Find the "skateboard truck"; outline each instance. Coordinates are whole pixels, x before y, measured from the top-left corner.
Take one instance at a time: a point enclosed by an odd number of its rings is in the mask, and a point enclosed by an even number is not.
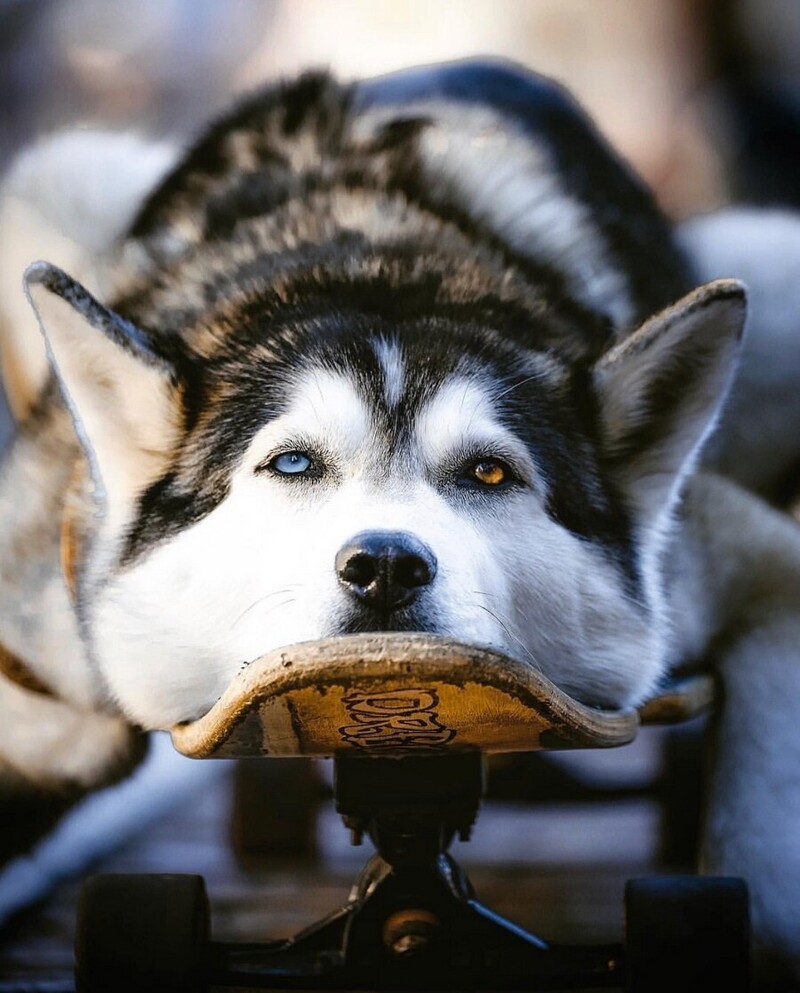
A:
[[[223,987],[292,989],[523,990],[615,987],[638,993],[666,990],[747,989],[747,894],[740,880],[687,877],[631,881],[627,894],[627,944],[592,946],[551,945],[478,903],[467,876],[447,851],[454,837],[468,838],[484,792],[486,753],[552,747],[609,747],[631,741],[641,721],[637,713],[604,713],[571,700],[531,667],[493,652],[423,635],[348,636],[280,651],[249,666],[205,718],[172,731],[177,749],[194,756],[333,755],[335,805],[357,845],[368,835],[375,848],[344,906],[290,939],[257,945],[210,943],[207,934],[207,905],[200,876],[100,876],[86,882],[79,914],[76,948],[78,991],[150,989],[192,991]],[[650,710],[659,720],[687,716],[709,699],[709,687],[696,683],[690,689],[674,690]]]
[[[551,946],[483,906],[476,899],[466,875],[446,850],[455,836],[467,839],[477,813],[485,782],[482,756],[477,752],[466,753],[397,759],[336,757],[334,791],[336,807],[358,843],[366,833],[375,845],[376,854],[368,861],[344,907],[279,946],[239,948],[217,945],[209,968],[210,983],[324,989],[551,989],[560,985],[619,986],[620,950],[619,946],[582,947]]]

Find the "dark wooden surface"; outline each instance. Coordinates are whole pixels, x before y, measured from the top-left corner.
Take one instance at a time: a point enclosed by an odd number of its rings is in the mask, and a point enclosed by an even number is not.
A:
[[[467,868],[482,900],[504,915],[554,941],[599,942],[619,940],[622,932],[622,894],[626,878],[660,870],[657,854],[659,811],[654,799],[637,797],[617,802],[519,804],[490,802],[484,806],[471,843],[454,845],[454,854]],[[350,847],[347,833],[327,801],[319,809],[319,854],[315,863],[286,860],[244,868],[238,864],[230,844],[233,768],[226,763],[210,781],[201,782],[145,829],[90,868],[102,871],[145,872],[201,872],[206,878],[211,899],[213,936],[221,940],[252,940],[290,935],[343,901],[369,849]],[[17,915],[0,934],[0,993],[72,990],[72,935],[78,878],[60,884],[47,900]],[[649,780],[658,768],[662,730],[642,731],[634,744],[613,752],[587,752],[560,758],[590,782],[635,787]],[[323,778],[329,774],[329,763],[321,763]],[[215,763],[191,763],[209,768]]]

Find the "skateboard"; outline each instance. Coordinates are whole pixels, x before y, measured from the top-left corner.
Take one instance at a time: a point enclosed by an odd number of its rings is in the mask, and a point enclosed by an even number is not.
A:
[[[197,759],[330,757],[334,762],[334,801],[355,845],[368,836],[375,848],[345,904],[294,937],[258,944],[223,944],[210,941],[208,903],[202,877],[191,875],[104,875],[88,878],[81,893],[76,931],[76,982],[79,993],[144,990],[196,993],[211,988],[333,990],[541,990],[614,988],[633,992],[747,990],[749,973],[748,896],[742,879],[671,875],[627,882],[625,941],[611,946],[556,946],[503,918],[479,902],[466,875],[447,850],[455,836],[467,841],[486,788],[488,755],[554,749],[611,748],[631,743],[643,723],[672,723],[690,718],[713,703],[713,680],[701,675],[667,687],[638,711],[611,712],[589,707],[568,696],[529,664],[492,651],[425,634],[366,634],[339,637],[276,650],[248,665],[204,718],[171,729],[173,745],[183,754]]]

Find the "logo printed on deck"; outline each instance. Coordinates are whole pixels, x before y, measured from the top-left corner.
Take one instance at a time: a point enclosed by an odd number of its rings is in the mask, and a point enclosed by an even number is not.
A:
[[[411,688],[377,693],[358,691],[351,692],[343,698],[347,714],[353,723],[340,727],[339,732],[344,742],[362,749],[381,751],[444,747],[455,737],[456,731],[443,725],[438,716],[439,699],[437,691],[417,688]]]

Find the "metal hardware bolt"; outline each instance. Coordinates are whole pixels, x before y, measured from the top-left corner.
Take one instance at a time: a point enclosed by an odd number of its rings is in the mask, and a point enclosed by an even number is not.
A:
[[[396,911],[388,917],[382,929],[382,939],[385,947],[396,957],[409,957],[425,951],[436,939],[441,928],[441,922],[437,916],[430,911],[418,908]]]

